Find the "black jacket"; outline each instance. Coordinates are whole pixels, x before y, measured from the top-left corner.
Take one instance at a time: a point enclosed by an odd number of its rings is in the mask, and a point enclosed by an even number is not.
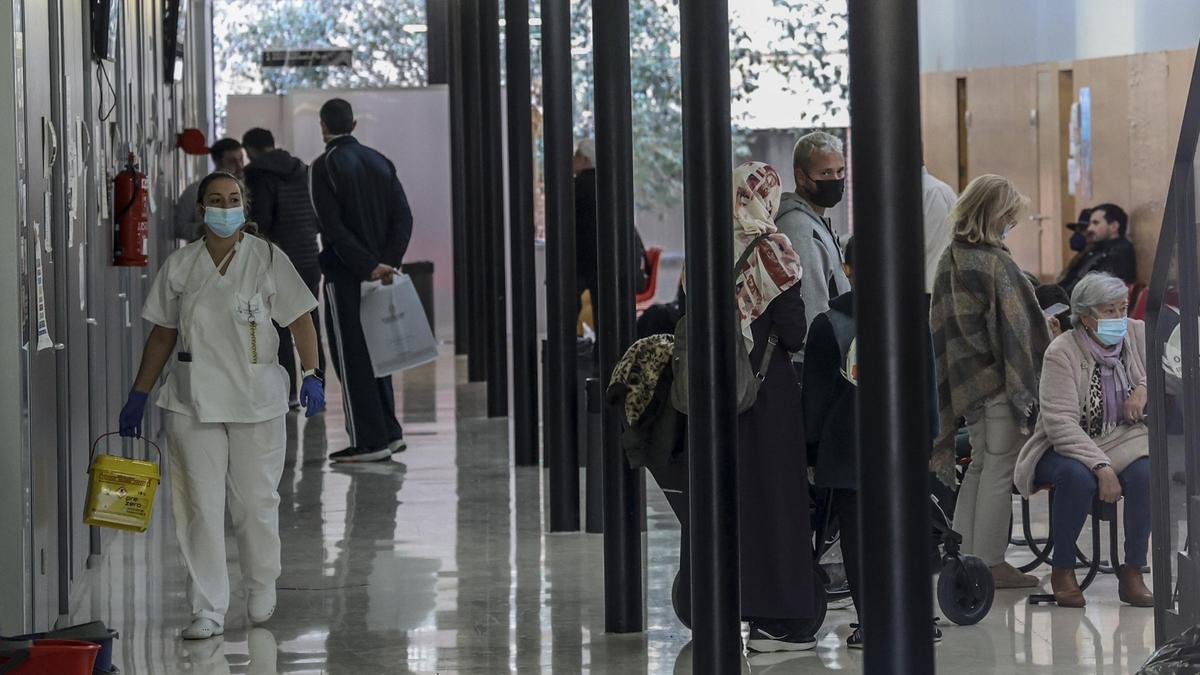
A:
[[[803,416],[806,429],[809,461],[816,466],[815,482],[820,488],[859,489],[856,417],[856,403],[857,387],[841,374],[844,367],[843,348],[833,322],[839,318],[831,316],[837,313],[842,321],[849,319],[850,336],[856,333],[854,290],[830,300],[830,310],[817,316],[809,330],[803,374]],[[938,404],[936,392],[936,377],[931,336],[928,345],[929,356],[927,373],[931,439],[938,436]]]
[[[597,174],[595,169],[588,169],[579,173],[573,180],[575,216],[577,296],[582,294],[584,290],[590,290],[594,307],[597,299],[598,276],[597,235],[597,193],[596,180]],[[647,264],[644,244],[635,227],[633,234],[634,239],[631,263],[632,284],[635,294],[644,290],[647,279]]]
[[[327,144],[325,152],[313,164],[310,174],[310,186],[313,204],[318,215],[324,250],[321,256],[322,269],[343,268],[362,281],[367,281],[378,264],[384,264],[399,268],[411,238],[413,223],[411,211],[392,162],[378,152],[361,144],[351,135],[334,138]]]
[[[1136,253],[1132,244],[1127,238],[1122,238],[1097,242],[1088,246],[1073,259],[1058,284],[1070,294],[1077,283],[1090,272],[1106,272],[1130,284],[1137,282],[1136,263]]]
[[[318,222],[309,193],[308,166],[282,149],[274,149],[252,161],[245,169],[245,180],[250,193],[251,218],[258,226],[261,233],[285,252],[298,270],[304,269],[315,270],[318,264]]]

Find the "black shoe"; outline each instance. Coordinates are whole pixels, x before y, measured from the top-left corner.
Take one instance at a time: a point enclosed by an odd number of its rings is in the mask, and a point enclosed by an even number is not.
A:
[[[863,649],[863,643],[862,630],[860,624],[853,623],[849,625],[853,630],[846,640],[847,647],[850,649]]]
[[[333,462],[342,463],[354,463],[371,462],[389,459],[391,455],[390,447],[386,447],[375,449],[354,447],[350,447],[340,451],[331,454],[330,458]]]
[[[392,455],[405,451],[407,448],[407,442],[402,438],[401,438],[390,441],[388,447]]]
[[[762,653],[789,651],[807,651],[815,648],[816,640],[814,636],[803,636],[783,634],[777,635],[752,624],[750,630],[747,646],[750,651]]]
[[[848,648],[853,649],[863,649],[863,638],[862,629],[859,624],[851,623],[850,627],[854,629],[850,636],[848,636],[846,643]],[[943,638],[942,632],[936,624],[935,618],[933,629],[933,643],[936,644],[941,642]]]

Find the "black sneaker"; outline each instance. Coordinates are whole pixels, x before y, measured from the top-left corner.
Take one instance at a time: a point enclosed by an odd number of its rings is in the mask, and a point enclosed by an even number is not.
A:
[[[862,629],[860,624],[853,623],[849,625],[853,630],[846,640],[847,649],[863,649],[863,642]]]
[[[388,447],[392,455],[405,451],[407,448],[407,442],[402,438],[401,438],[390,441]]]
[[[862,629],[860,624],[851,623],[850,627],[854,629],[847,639],[846,644],[849,649],[863,649],[863,640]],[[941,642],[943,638],[943,633],[936,624],[937,620],[935,618],[933,629],[933,643],[936,644]]]
[[[340,451],[331,454],[330,458],[333,462],[342,463],[354,463],[371,462],[389,459],[391,455],[390,447],[386,447],[375,449],[354,447],[350,447]]]
[[[751,624],[747,646],[750,651],[764,653],[790,651],[807,651],[815,648],[816,640],[814,636],[796,636],[785,634],[776,635]]]

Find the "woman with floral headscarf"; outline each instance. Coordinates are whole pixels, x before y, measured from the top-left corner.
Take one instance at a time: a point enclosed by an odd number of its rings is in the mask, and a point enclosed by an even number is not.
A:
[[[799,384],[788,353],[801,350],[807,330],[804,303],[800,292],[802,272],[799,259],[786,236],[778,232],[773,220],[781,204],[781,179],[773,166],[751,161],[734,169],[734,264],[749,246],[754,248],[736,274],[735,287],[738,327],[755,372],[764,377],[754,406],[739,417],[739,463],[738,468],[742,615],[750,624],[749,650],[763,652],[808,650],[815,646],[815,603],[806,461]]]

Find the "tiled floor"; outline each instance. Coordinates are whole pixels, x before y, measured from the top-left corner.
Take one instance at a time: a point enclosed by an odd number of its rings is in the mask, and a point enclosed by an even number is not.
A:
[[[678,525],[657,488],[650,481],[646,562],[647,632],[635,636],[604,635],[600,535],[543,535],[543,472],[510,467],[505,421],[483,419],[482,385],[466,384],[463,363],[444,355],[437,363],[398,377],[409,450],[389,462],[345,467],[326,463],[325,454],[344,445],[339,396],[332,389],[329,412],[309,421],[290,419],[289,459],[281,484],[284,569],[277,615],[266,627],[247,629],[242,598],[235,598],[224,638],[188,644],[177,637],[186,622],[185,574],[174,538],[167,499],[161,498],[153,527],[147,535],[117,534],[102,565],[92,572],[91,590],[75,619],[102,618],[122,632],[116,661],[129,675],[318,673],[365,675],[377,673],[616,673],[630,675],[691,672],[689,632],[676,621],[668,597],[678,548]],[[1089,591],[1086,611],[1029,607],[1020,591],[1001,591],[987,620],[975,627],[944,626],[945,639],[936,652],[943,673],[1134,673],[1153,647],[1153,612],[1119,605],[1113,576],[1103,576]],[[844,649],[851,612],[832,609],[815,652],[788,659],[766,656],[751,658],[744,672],[779,674],[861,670],[862,655]],[[236,577],[236,546],[230,538],[231,569]]]

